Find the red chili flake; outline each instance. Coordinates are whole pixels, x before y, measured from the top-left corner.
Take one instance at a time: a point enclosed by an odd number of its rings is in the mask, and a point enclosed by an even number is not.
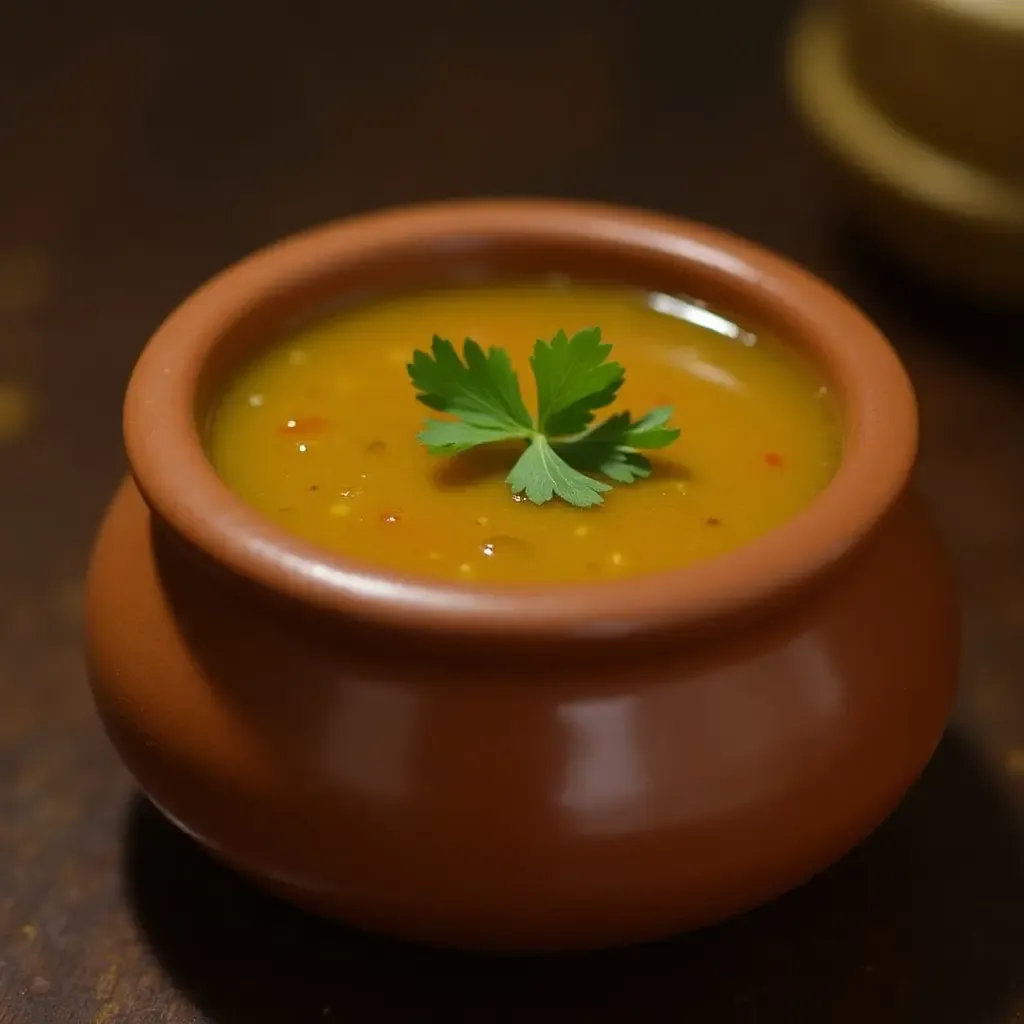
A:
[[[315,484],[311,484],[308,488],[310,492],[316,492],[319,490],[319,486]]]
[[[660,395],[656,400],[655,404],[659,406],[672,405],[672,400],[669,396],[665,395]]]
[[[708,517],[705,521],[707,526],[717,526],[721,524],[721,520],[716,517]]]
[[[307,437],[316,435],[322,432],[326,425],[326,420],[319,416],[311,416],[307,417],[288,419],[285,424],[279,428],[279,432],[288,436],[300,436]]]
[[[783,462],[781,455],[776,452],[766,452],[764,455],[764,461],[768,466],[777,468],[782,466]]]
[[[380,440],[376,440],[367,445],[366,450],[369,454],[383,454],[387,448],[386,442]]]

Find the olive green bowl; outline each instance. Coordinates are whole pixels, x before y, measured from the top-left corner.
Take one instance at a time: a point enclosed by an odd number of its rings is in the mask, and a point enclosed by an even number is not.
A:
[[[1024,141],[1024,4],[987,0],[975,4],[967,18],[964,0],[850,0],[844,5],[812,6],[796,21],[788,54],[789,89],[799,115],[823,150],[841,192],[862,223],[899,258],[940,281],[983,298],[1024,304]]]

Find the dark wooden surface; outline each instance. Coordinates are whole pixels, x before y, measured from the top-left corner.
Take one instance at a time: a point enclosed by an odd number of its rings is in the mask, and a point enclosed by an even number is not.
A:
[[[376,1021],[653,1021],[982,1024],[1024,1020],[1024,326],[1020,318],[971,307],[902,277],[839,221],[785,105],[780,73],[789,0],[730,0],[645,6],[569,0],[533,4],[276,2],[257,5],[173,2],[7,0],[0,18],[0,962],[0,1024]],[[666,209],[721,224],[797,258],[851,294],[889,332],[918,385],[923,417],[922,485],[948,541],[966,603],[963,691],[956,721],[925,776],[890,822],[841,864],[787,899],[725,926],[654,947],[585,957],[505,960],[422,951],[360,937],[279,906],[217,867],[143,805],[106,743],[89,704],[80,655],[80,582],[93,529],[122,469],[118,404],[133,360],[150,332],[177,301],[220,266],[278,235],[353,211],[415,199],[508,192],[596,197]]]

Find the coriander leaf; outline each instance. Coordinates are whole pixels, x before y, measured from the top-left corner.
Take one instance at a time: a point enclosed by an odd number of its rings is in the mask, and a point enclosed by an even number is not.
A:
[[[598,467],[598,471],[616,483],[629,484],[651,475],[652,469],[650,461],[643,455],[638,452],[625,451],[618,449],[609,453]]]
[[[651,475],[652,469],[650,461],[635,449],[641,448],[652,449],[664,447],[679,437],[680,429],[664,427],[672,413],[672,407],[659,407],[634,423],[629,412],[616,413],[577,437],[562,440],[556,446],[558,452],[569,464],[581,471],[600,473],[618,483],[631,483]]]
[[[600,474],[615,483],[627,484],[652,474],[652,463],[637,449],[656,449],[668,445],[679,436],[679,429],[666,426],[673,410],[669,407],[657,408],[634,422],[629,412],[615,413],[593,426],[594,412],[612,402],[625,377],[621,365],[606,360],[612,346],[601,343],[600,329],[592,328],[569,337],[561,330],[548,342],[538,341],[530,361],[537,387],[539,420],[536,425],[525,406],[511,362],[503,350],[492,348],[485,352],[473,339],[465,338],[462,359],[450,341],[434,336],[430,353],[416,351],[407,369],[420,401],[428,407],[452,415],[452,420],[427,419],[417,439],[434,454],[453,455],[476,446],[512,440],[528,443],[506,479],[513,492],[541,505],[556,496],[576,507],[599,505],[611,485],[588,474]]]
[[[666,447],[680,436],[680,428],[670,428],[665,426],[673,412],[672,406],[662,406],[652,410],[639,420],[632,424],[626,433],[624,443],[632,448],[655,449]]]
[[[575,436],[559,441],[559,448],[571,448],[578,451],[596,450],[605,445],[616,445],[621,443],[629,431],[634,425],[629,412],[622,412],[613,414],[589,429]]]
[[[610,485],[597,480],[575,469],[562,459],[543,435],[537,435],[516,463],[506,479],[514,494],[523,493],[534,504],[543,504],[556,495],[570,504],[579,507],[589,507],[603,503],[602,493],[610,489]]]
[[[536,383],[538,408],[537,429],[550,438],[579,432],[585,429],[593,419],[594,411],[611,403],[625,378],[621,364],[606,361],[612,346],[601,342],[601,328],[595,327],[578,331],[570,338],[560,329],[549,342],[537,341],[530,362]]]
[[[534,430],[533,419],[526,407],[521,393],[517,376],[506,351],[492,346],[486,354],[480,346],[470,338],[464,340],[464,356],[471,378],[479,383],[484,393],[503,410],[514,423],[527,430]]]
[[[505,437],[529,437],[534,429],[533,421],[523,401],[517,378],[506,351],[491,347],[487,353],[471,338],[464,339],[463,362],[450,341],[434,336],[431,347],[432,356],[417,349],[407,369],[420,401],[432,409],[452,414],[475,426],[503,432]],[[479,439],[476,444],[488,442]]]
[[[421,432],[417,435],[417,439],[428,448],[431,453],[441,455],[459,453],[475,446],[509,440],[510,435],[506,429],[471,422],[467,420],[446,421],[427,419]]]

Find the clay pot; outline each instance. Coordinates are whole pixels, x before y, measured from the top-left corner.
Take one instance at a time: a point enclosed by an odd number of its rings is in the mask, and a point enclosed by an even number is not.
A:
[[[132,475],[114,499],[99,535],[88,580],[88,666],[101,717],[121,757],[154,804],[219,858],[291,901],[373,931],[457,946],[530,949],[605,946],[661,936],[733,915],[799,884],[859,842],[890,812],[930,758],[953,701],[958,651],[957,611],[947,567],[927,517],[908,491],[918,434],[913,391],[895,355],[871,323],[828,287],[777,256],[703,226],[612,208],[543,201],[493,201],[401,210],[330,225],[266,249],[217,276],[176,310],[145,348],[130,383],[123,422]],[[200,427],[227,373],[289,318],[341,297],[551,270],[690,294],[778,332],[815,359],[844,402],[847,427],[845,459],[833,483],[802,515],[752,544],[716,560],[659,575],[585,586],[500,589],[369,574],[280,530],[227,491],[205,458]]]

